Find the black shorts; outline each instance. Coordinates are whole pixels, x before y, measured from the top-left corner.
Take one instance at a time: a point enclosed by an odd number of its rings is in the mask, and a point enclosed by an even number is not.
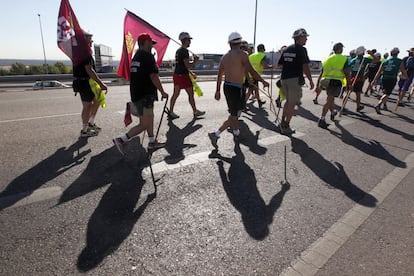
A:
[[[241,111],[243,107],[243,103],[244,99],[242,99],[242,88],[241,84],[240,87],[231,84],[225,83],[224,82],[224,86],[223,86],[227,104],[228,105],[228,109],[231,116],[237,116],[240,109]]]
[[[362,90],[364,82],[356,81],[355,82],[353,86],[353,91],[357,93],[362,93]]]
[[[397,79],[383,79],[382,81],[382,85],[384,90],[384,94],[389,95],[391,95],[394,88],[397,82]]]
[[[81,100],[84,102],[91,102],[94,100],[95,96],[91,89],[89,82],[89,79],[76,79],[73,81],[73,85],[72,85],[74,92],[78,92],[80,95]]]

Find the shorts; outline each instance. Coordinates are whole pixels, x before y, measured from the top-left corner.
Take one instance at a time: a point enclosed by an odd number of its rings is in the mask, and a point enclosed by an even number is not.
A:
[[[94,93],[93,93],[89,83],[89,79],[74,79],[72,85],[74,92],[76,92],[80,94],[81,101],[90,103],[91,102],[95,99],[95,97]]]
[[[329,80],[329,83],[326,90],[328,96],[338,97],[340,95],[342,88],[342,81],[338,80]]]
[[[296,104],[297,103],[301,100],[302,96],[302,87],[299,83],[299,79],[300,78],[296,77],[295,78],[283,79],[281,80],[282,86],[282,90],[286,97],[287,102]]]
[[[154,116],[153,107],[145,107],[144,104],[145,100],[143,99],[130,103],[132,104],[131,109],[135,109],[139,117],[146,116]]]
[[[241,84],[240,87],[236,86],[234,86],[238,84],[234,84],[224,83],[223,87],[224,89],[224,95],[225,95],[228,108],[229,112],[231,116],[236,116],[238,115],[238,111],[243,109],[243,106],[244,98],[242,98],[242,88]]]
[[[188,74],[173,74],[173,79],[174,87],[177,86],[180,88],[178,89],[186,89],[191,88],[193,87],[192,83]]]
[[[402,88],[402,91],[408,91],[412,83],[414,76],[414,74],[412,74],[408,76],[408,80],[406,81],[405,82]]]
[[[382,82],[383,87],[384,91],[384,94],[389,95],[391,95],[394,88],[397,82],[397,79],[383,79]]]
[[[353,91],[357,93],[362,93],[362,90],[364,82],[356,81],[353,86]]]

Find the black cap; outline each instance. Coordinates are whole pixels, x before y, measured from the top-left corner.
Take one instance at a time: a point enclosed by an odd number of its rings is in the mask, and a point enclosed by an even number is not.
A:
[[[339,43],[334,44],[333,49],[335,51],[336,51],[344,47],[344,45],[343,44],[339,42]]]

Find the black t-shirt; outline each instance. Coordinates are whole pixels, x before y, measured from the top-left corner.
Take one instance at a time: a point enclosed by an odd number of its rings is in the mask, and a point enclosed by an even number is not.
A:
[[[157,94],[157,89],[151,80],[150,75],[154,73],[158,74],[158,68],[155,61],[154,56],[150,53],[143,50],[138,50],[134,56],[131,63],[130,78],[130,89],[131,101],[134,102],[144,98],[147,95],[153,95],[156,100]]]
[[[281,79],[285,79],[299,77],[303,77],[303,64],[306,64],[310,62],[307,52],[306,48],[302,46],[297,44],[293,44],[286,48],[282,54],[281,58],[279,59],[278,64],[283,66],[282,68]]]
[[[184,60],[185,59],[189,59],[189,51],[185,48],[181,47],[176,51],[175,58],[176,64],[174,73],[177,74],[188,74],[189,72],[189,71],[185,65]]]
[[[73,76],[76,78],[89,78],[89,76],[85,68],[86,65],[91,65],[94,70],[96,70],[95,68],[95,64],[94,60],[92,56],[89,56],[88,58],[83,61],[83,62],[76,66],[73,66]]]

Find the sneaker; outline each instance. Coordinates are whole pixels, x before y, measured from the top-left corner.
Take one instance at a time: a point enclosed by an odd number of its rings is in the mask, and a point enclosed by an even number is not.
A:
[[[337,110],[333,110],[335,111],[331,112],[330,119],[332,121],[336,120],[335,119],[335,117],[337,114],[338,113]]]
[[[218,142],[219,136],[218,138],[214,132],[210,132],[212,133],[208,133],[208,136],[211,142],[211,143],[215,149],[218,149],[217,140]]]
[[[359,112],[364,109],[364,106],[362,105],[360,105],[357,109],[356,111]]]
[[[96,125],[96,123],[91,124],[93,123],[88,123],[88,128],[92,129],[97,132],[101,131],[101,128],[100,127]]]
[[[167,143],[161,143],[157,140],[153,141],[155,142],[149,142],[147,148],[149,150],[153,150],[165,147],[165,144]]]
[[[313,98],[313,103],[316,104],[318,104],[318,100],[315,98],[314,100]]]
[[[86,138],[84,137],[90,137],[97,136],[98,134],[97,132],[92,129],[88,128],[85,132],[85,130],[81,130],[80,135],[80,137]]]
[[[325,129],[328,129],[326,128],[330,125],[328,124],[327,124],[325,120],[319,119],[318,123],[318,127]]]
[[[193,117],[197,117],[205,115],[206,112],[204,111],[196,110],[196,113],[195,111],[193,115],[195,116]]]
[[[113,141],[113,142],[116,147],[121,154],[123,155],[125,154],[124,151],[126,146],[126,142],[123,141],[122,138],[118,137],[111,140]]]
[[[168,114],[170,119],[173,119],[171,120],[179,118],[180,116],[175,113],[171,111],[172,112],[168,112],[170,113]]]
[[[266,101],[258,100],[259,109],[260,108],[266,103]]]
[[[377,104],[375,107],[375,110],[377,114],[381,114],[380,109],[380,105]]]

